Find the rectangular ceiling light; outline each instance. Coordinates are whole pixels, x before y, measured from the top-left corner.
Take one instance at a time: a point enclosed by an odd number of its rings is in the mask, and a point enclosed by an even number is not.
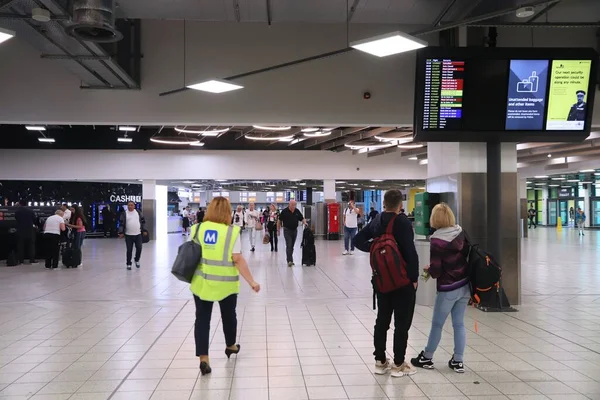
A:
[[[190,89],[203,91],[213,93],[222,93],[235,90],[242,89],[243,86],[238,85],[222,80],[210,80],[208,81],[186,86]]]
[[[26,126],[25,128],[30,131],[44,131],[47,129],[43,126]]]
[[[118,142],[123,142],[130,143],[132,142],[132,138],[126,137],[119,137],[118,140]]]
[[[119,131],[136,131],[137,129],[136,127],[128,126],[119,126]]]
[[[40,138],[38,138],[39,143],[40,142],[47,143],[55,143],[55,139],[54,138],[50,138],[42,137]]]
[[[422,40],[398,31],[382,35],[373,37],[350,43],[350,46],[355,49],[380,57],[392,55],[414,50],[425,47],[429,44]]]
[[[15,36],[15,32],[7,29],[0,28],[0,43],[2,43],[14,37]]]

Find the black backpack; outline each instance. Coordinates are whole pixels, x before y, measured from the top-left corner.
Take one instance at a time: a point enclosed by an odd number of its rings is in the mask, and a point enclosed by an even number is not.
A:
[[[495,288],[500,288],[501,267],[491,254],[482,249],[476,244],[472,244],[465,231],[466,246],[468,250],[467,255],[467,259],[471,292],[473,303],[480,303],[479,293],[483,292],[487,292]]]

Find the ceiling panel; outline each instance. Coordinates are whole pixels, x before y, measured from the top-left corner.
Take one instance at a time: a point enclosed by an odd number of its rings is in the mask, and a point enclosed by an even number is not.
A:
[[[294,1],[284,0],[286,1],[271,0],[271,9],[274,22],[294,22],[309,21],[319,23],[329,23],[342,22],[346,20],[347,8],[347,0],[310,0]]]
[[[232,14],[228,15],[227,11],[227,7],[233,8],[233,0],[203,0],[199,1],[181,0],[127,0],[119,2],[117,13],[118,17],[123,17],[145,19],[182,19],[206,21],[225,21],[230,20],[235,21]]]

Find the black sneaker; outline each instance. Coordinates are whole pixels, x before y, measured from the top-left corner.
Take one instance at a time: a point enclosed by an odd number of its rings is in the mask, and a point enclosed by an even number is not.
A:
[[[459,362],[454,360],[454,357],[452,357],[452,358],[448,363],[449,368],[453,370],[458,373],[464,373],[465,371],[463,362]]]
[[[127,264],[126,268],[127,266],[127,270],[131,271],[130,270],[132,269],[130,264]]]
[[[424,351],[422,351],[416,358],[412,358],[411,360],[411,364],[416,367],[427,369],[434,369],[434,364],[432,360],[433,359],[427,358],[425,356]]]

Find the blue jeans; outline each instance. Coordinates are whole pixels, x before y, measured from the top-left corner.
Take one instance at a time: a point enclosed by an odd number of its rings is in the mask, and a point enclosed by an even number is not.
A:
[[[354,251],[354,245],[352,242],[357,233],[357,228],[352,228],[344,227],[344,242],[345,250],[347,251],[349,250]]]
[[[464,318],[470,295],[470,289],[468,284],[458,289],[448,292],[438,292],[434,308],[432,325],[427,345],[425,349],[425,357],[432,358],[440,342],[444,323],[451,312],[454,334],[454,360],[462,363],[466,344],[466,331],[464,323]]]

